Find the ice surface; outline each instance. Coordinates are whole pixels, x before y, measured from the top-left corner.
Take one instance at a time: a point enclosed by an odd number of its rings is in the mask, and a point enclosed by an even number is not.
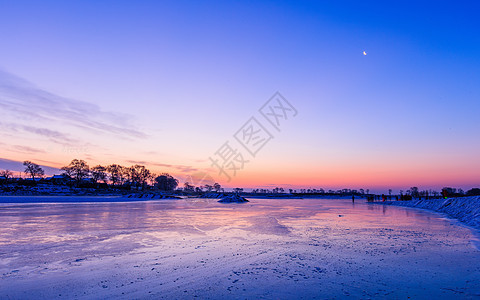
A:
[[[135,299],[142,298],[234,298],[343,298],[347,296],[358,298],[443,298],[480,296],[480,252],[471,243],[473,232],[433,213],[408,208],[370,204],[345,200],[295,199],[253,199],[241,205],[224,205],[213,199],[186,199],[137,202],[97,203],[0,204],[0,298],[24,298],[41,299],[64,298],[86,299],[113,298]]]

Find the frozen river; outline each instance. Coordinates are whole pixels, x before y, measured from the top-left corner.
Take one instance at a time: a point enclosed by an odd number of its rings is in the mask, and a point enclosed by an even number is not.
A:
[[[219,204],[216,200],[188,199],[141,202],[91,203],[0,204],[0,299],[105,298],[117,299],[160,298],[232,298],[236,299],[279,298],[343,298],[349,296],[357,298],[474,298],[480,296],[480,252],[475,246],[475,236],[471,230],[433,213],[407,208],[369,204],[363,201],[314,199],[275,200],[255,199],[243,204]]]

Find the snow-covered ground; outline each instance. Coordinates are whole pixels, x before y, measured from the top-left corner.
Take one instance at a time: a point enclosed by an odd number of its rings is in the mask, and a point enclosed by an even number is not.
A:
[[[401,207],[376,205],[357,201],[318,199],[252,199],[247,203],[220,204],[216,199],[184,199],[137,202],[94,203],[0,204],[0,298],[52,299],[56,298],[91,299],[224,298],[342,298],[349,296],[356,298],[472,298],[480,296],[480,251],[472,244],[473,232],[433,213]]]
[[[88,203],[111,202],[122,202],[145,201],[152,198],[143,198],[129,197],[117,195],[89,196],[77,196],[67,195],[45,196],[24,196],[0,196],[0,204],[17,203],[29,204],[38,203]]]
[[[464,223],[477,229],[480,229],[480,196],[473,196],[471,197],[466,197],[442,199],[426,199],[407,201],[391,201],[384,203],[389,205],[404,206],[426,209],[445,214],[449,217],[456,219]]]

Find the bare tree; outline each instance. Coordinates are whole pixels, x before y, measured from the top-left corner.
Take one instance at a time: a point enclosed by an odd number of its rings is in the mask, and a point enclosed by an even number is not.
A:
[[[5,182],[8,183],[9,179],[13,177],[13,173],[10,170],[6,169],[8,170],[4,170],[0,171],[0,176],[6,177],[5,178]]]
[[[243,188],[234,188],[233,191],[237,194],[239,194],[243,192]]]
[[[418,198],[420,196],[419,192],[418,187],[411,187],[406,193],[412,196],[413,197]]]
[[[83,160],[73,159],[71,163],[67,166],[62,167],[62,170],[64,170],[66,175],[67,175],[72,178],[75,179],[77,186],[79,185],[82,180],[88,176],[90,171],[89,168],[88,164]]]
[[[130,169],[129,167],[121,166],[120,164],[119,169],[119,181],[120,185],[124,185],[127,181],[130,182]]]
[[[171,191],[175,190],[178,185],[178,180],[167,173],[164,173],[159,176],[155,178],[156,183],[155,186],[159,189],[163,191]]]
[[[151,177],[151,172],[143,166],[141,165],[135,165],[129,168],[130,178],[131,182],[135,184],[137,186],[141,186],[145,188],[147,182]]]
[[[105,182],[107,177],[106,171],[106,167],[100,166],[102,165],[98,165],[93,167],[92,167],[90,171],[92,178],[95,182],[97,185],[99,181],[100,180],[101,180]]]
[[[122,167],[122,166],[116,164],[112,164],[106,167],[107,172],[110,174],[110,180],[111,180],[113,185],[115,185],[119,182],[122,175],[121,173],[123,172]]]
[[[211,192],[212,191],[214,187],[212,185],[206,184],[201,188],[204,188],[207,192]]]
[[[194,190],[194,186],[189,184],[189,182],[185,182],[184,185],[184,191],[187,192],[193,192]]]
[[[33,181],[35,181],[35,177],[40,177],[44,175],[44,170],[38,165],[30,161],[24,161],[23,164],[25,167],[25,173],[29,174],[32,178]]]
[[[122,167],[122,174],[124,183],[129,183],[127,184],[132,185],[135,183],[136,177],[135,170],[132,165],[132,167]]]

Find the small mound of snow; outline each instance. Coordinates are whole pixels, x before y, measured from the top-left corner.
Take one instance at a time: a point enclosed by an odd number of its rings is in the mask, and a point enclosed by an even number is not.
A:
[[[234,195],[229,195],[222,197],[222,199],[217,202],[224,203],[238,203],[249,202],[248,200],[243,197],[239,196],[240,195],[232,194]]]

